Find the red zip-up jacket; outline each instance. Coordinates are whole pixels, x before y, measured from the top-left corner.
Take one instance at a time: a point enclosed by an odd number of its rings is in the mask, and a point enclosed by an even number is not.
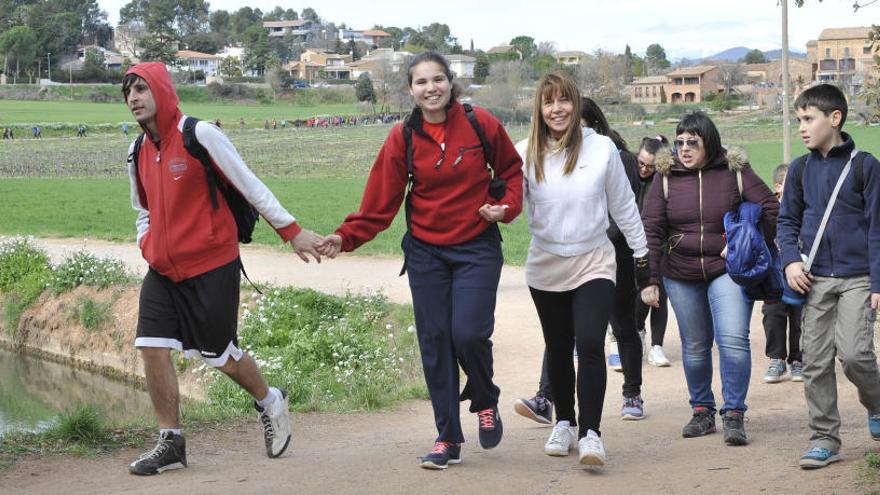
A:
[[[498,177],[507,181],[507,192],[500,202],[488,195],[490,178],[479,137],[467,119],[463,106],[456,101],[448,110],[445,126],[445,149],[423,130],[421,112],[416,108],[411,118],[393,128],[379,152],[369,176],[359,211],[350,214],[335,232],[343,238],[343,251],[351,251],[372,239],[391,224],[403,201],[407,184],[406,147],[403,134],[403,124],[412,126],[414,181],[412,192],[412,236],[424,242],[437,245],[453,245],[472,240],[490,225],[477,212],[484,203],[506,205],[504,224],[513,221],[522,210],[522,163],[520,157],[502,125],[494,116],[479,107],[473,110],[496,156],[492,165]]]
[[[219,208],[214,209],[211,202],[207,175],[201,162],[186,151],[183,144],[182,126],[185,118],[178,108],[179,101],[170,77],[164,64],[152,62],[135,65],[127,73],[137,75],[146,81],[155,100],[158,136],[151,136],[147,131],[139,153],[137,175],[135,175],[133,164],[129,163],[132,205],[137,212],[137,240],[145,259],[152,269],[176,282],[197,276],[233,261],[240,255],[235,221],[221,193],[217,191]],[[204,146],[221,176],[247,199],[273,227],[285,242],[293,238],[301,229],[268,189],[246,166],[227,137],[215,125],[200,121],[195,128],[196,139]],[[128,152],[133,151],[133,142]],[[158,149],[154,142],[158,138]]]

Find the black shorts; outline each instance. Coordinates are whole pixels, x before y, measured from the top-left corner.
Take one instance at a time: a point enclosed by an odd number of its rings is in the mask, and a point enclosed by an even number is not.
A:
[[[237,361],[242,358],[242,351],[238,348],[237,325],[240,288],[240,259],[195,277],[179,282],[174,282],[150,268],[144,279],[140,295],[138,320],[135,347],[169,348],[183,351],[187,357],[201,356],[209,366],[217,367],[225,365],[230,356]]]

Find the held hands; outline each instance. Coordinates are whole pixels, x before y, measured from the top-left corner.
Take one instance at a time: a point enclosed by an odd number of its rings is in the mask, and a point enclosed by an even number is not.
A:
[[[641,298],[644,304],[657,308],[659,308],[659,298],[660,298],[658,285],[651,285],[641,290]]]
[[[321,262],[321,254],[317,248],[322,240],[322,237],[311,231],[303,228],[290,242],[293,250],[305,263],[309,263],[310,261],[307,254],[311,254],[319,264]]]
[[[497,222],[503,220],[505,213],[507,208],[502,205],[495,205],[485,204],[479,208],[478,212],[482,218],[491,223]]]
[[[342,238],[337,234],[329,234],[322,239],[317,247],[319,253],[333,260],[339,253],[342,247]]]
[[[804,263],[802,262],[793,262],[785,267],[785,277],[788,284],[792,289],[802,294],[807,294],[810,290],[812,282],[812,275],[803,271]],[[874,301],[872,296],[872,306]]]

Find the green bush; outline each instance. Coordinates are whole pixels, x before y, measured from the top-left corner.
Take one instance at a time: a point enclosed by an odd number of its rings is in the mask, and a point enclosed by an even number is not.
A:
[[[29,306],[35,302],[44,289],[49,275],[49,269],[48,256],[45,251],[35,246],[31,238],[15,237],[0,242],[0,293],[4,309],[4,325],[11,331],[17,329],[20,317]]]
[[[243,310],[240,328],[240,345],[254,357],[270,384],[288,388],[291,409],[302,411],[334,410],[338,411],[371,410],[386,405],[395,400],[424,396],[420,367],[410,309],[390,304],[384,296],[375,294],[338,298],[309,290],[282,288],[266,291],[265,295],[257,298],[252,308]],[[233,413],[244,413],[252,411],[252,399],[230,380],[202,365],[199,369],[218,376],[208,388],[213,407]]]
[[[67,257],[63,262],[53,269],[49,281],[49,287],[56,295],[73,289],[79,285],[83,285],[99,289],[104,289],[111,286],[124,284],[131,280],[131,276],[127,272],[123,262],[109,257],[103,258],[98,257],[86,251],[80,250]]]
[[[78,298],[72,313],[73,318],[77,321],[84,327],[90,330],[95,330],[104,324],[112,320],[112,309],[115,298],[113,300],[103,303],[96,301],[90,297],[82,296]]]
[[[47,439],[69,444],[91,447],[99,446],[110,442],[112,438],[111,429],[107,421],[95,407],[90,405],[77,405],[76,407],[61,414],[54,425],[49,428],[45,434]]]

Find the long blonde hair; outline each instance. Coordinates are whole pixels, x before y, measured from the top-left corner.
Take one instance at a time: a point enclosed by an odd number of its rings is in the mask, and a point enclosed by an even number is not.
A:
[[[572,77],[563,72],[555,72],[544,75],[539,82],[534,100],[532,121],[530,129],[526,154],[526,168],[527,172],[534,166],[536,182],[544,181],[544,157],[550,152],[564,150],[567,154],[563,171],[564,176],[570,174],[575,168],[583,141],[581,121],[581,97],[576,84]],[[548,141],[550,137],[550,130],[544,120],[542,110],[544,97],[565,96],[572,104],[573,108],[569,127],[564,135],[558,142],[558,147],[554,150],[548,150]]]

